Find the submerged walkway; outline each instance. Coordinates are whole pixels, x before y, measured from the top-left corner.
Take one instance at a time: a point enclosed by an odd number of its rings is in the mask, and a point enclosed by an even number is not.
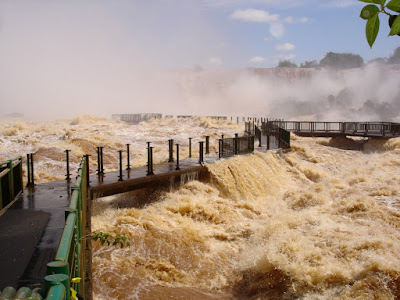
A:
[[[26,188],[15,201],[0,217],[0,291],[7,286],[18,288],[24,286],[34,289],[38,287],[44,289],[44,278],[47,273],[47,263],[54,260],[65,224],[65,211],[70,204],[72,182],[65,180],[38,184]],[[199,176],[206,168],[199,164],[198,157],[180,161],[179,170],[176,170],[176,162],[154,165],[154,175],[147,176],[147,167],[141,167],[122,171],[123,181],[119,181],[119,172],[112,172],[101,175],[90,175],[90,199],[102,197],[149,187],[157,188],[163,185],[169,186],[191,176]],[[218,158],[214,156],[206,156],[203,162],[208,163],[215,162]],[[138,207],[146,203],[137,202],[131,204]]]

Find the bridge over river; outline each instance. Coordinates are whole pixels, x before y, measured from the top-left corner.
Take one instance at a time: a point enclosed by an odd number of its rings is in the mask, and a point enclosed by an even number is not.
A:
[[[346,135],[373,138],[392,138],[400,136],[400,123],[309,122],[270,121],[266,119],[248,119],[245,128],[246,136],[227,138],[222,137],[218,141],[218,153],[210,154],[209,148],[210,140],[208,136],[198,146],[198,157],[192,159],[192,145],[189,139],[189,159],[179,160],[179,145],[174,145],[173,140],[168,140],[169,154],[169,162],[153,165],[153,153],[151,143],[147,144],[148,159],[146,167],[130,168],[129,155],[129,148],[124,152],[127,163],[126,168],[122,168],[122,155],[123,151],[119,151],[119,171],[105,174],[103,168],[102,148],[98,146],[97,159],[97,174],[89,174],[90,155],[83,156],[76,179],[72,181],[69,173],[68,152],[66,150],[66,159],[67,171],[66,180],[35,184],[33,154],[27,154],[28,185],[22,188],[22,157],[0,163],[0,270],[0,283],[1,299],[70,299],[75,291],[85,299],[92,299],[91,282],[91,231],[90,220],[92,200],[98,198],[141,189],[157,190],[161,188],[168,188],[194,178],[202,180],[208,173],[204,163],[212,163],[219,159],[241,154],[248,154],[254,151],[265,151],[269,149],[290,148],[290,131],[301,136],[336,137]],[[149,202],[141,199],[132,201],[129,206],[141,207]]]

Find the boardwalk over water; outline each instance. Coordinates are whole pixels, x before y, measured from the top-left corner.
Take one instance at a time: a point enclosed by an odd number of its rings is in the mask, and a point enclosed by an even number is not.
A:
[[[297,135],[307,137],[331,137],[348,136],[374,138],[389,138],[400,137],[400,123],[382,122],[320,122],[298,121],[272,121],[263,123],[262,124],[262,131],[269,132],[274,128],[282,128]]]

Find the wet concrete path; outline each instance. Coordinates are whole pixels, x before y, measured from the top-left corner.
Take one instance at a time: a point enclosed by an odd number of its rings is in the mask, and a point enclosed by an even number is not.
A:
[[[24,189],[17,199],[0,217],[0,290],[7,286],[19,287],[24,286],[31,288],[41,287],[43,290],[47,263],[54,259],[61,237],[65,222],[65,209],[69,206],[71,191],[74,181],[63,180],[40,184]],[[111,172],[104,175],[90,175],[90,198],[100,197],[133,190],[149,186],[157,187],[157,185],[171,182],[171,178],[178,179],[187,174],[198,172],[206,169],[199,164],[198,157],[181,161],[179,165],[180,169],[176,171],[176,162],[154,165],[154,175],[147,176],[147,166],[123,171],[122,182],[119,178],[120,172]],[[217,157],[205,157],[204,162],[211,163],[216,161]]]

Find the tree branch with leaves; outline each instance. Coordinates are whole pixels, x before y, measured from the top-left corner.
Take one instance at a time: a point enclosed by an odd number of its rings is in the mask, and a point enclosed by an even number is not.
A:
[[[367,41],[371,48],[372,48],[378,34],[380,27],[380,22],[379,15],[383,14],[388,16],[388,23],[391,30],[390,31],[389,36],[400,35],[400,18],[398,13],[400,13],[400,0],[391,0],[387,2],[386,0],[358,0],[365,3],[372,3],[363,7],[360,14],[360,18],[367,20],[366,27],[366,35]]]
[[[122,249],[125,246],[129,247],[130,243],[125,236],[119,234],[113,235],[108,233],[98,232],[97,233],[93,233],[91,236],[91,240],[95,241],[99,241],[102,245],[107,244],[108,246],[113,245],[111,246],[115,246],[119,245]]]

